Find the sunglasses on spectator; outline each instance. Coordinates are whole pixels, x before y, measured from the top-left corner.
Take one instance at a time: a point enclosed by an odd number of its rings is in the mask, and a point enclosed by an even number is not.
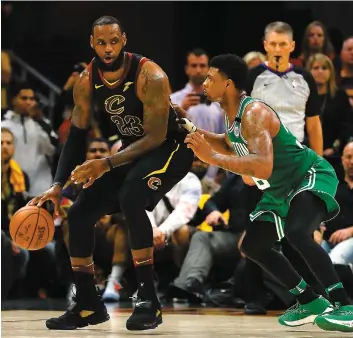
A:
[[[91,153],[102,152],[100,153],[104,152],[108,152],[108,149],[106,148],[91,148],[87,151]]]

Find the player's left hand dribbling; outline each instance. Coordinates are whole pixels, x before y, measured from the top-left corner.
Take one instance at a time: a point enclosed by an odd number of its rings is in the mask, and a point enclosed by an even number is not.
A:
[[[198,132],[193,132],[195,133],[189,134],[187,135],[184,142],[186,143],[188,148],[192,149],[194,153],[200,160],[204,162],[209,163],[214,153],[209,143],[205,140],[204,135],[202,135]]]
[[[109,167],[107,164],[106,159],[95,159],[93,160],[89,160],[74,169],[71,174],[71,179],[75,184],[79,184],[84,183],[83,188],[85,189],[89,187],[93,184],[95,180],[101,177],[105,172],[109,171]]]

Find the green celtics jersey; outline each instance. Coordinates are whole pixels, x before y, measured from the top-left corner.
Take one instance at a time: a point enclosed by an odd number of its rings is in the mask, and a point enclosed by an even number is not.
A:
[[[304,178],[308,171],[319,158],[315,152],[298,142],[294,135],[280,122],[280,129],[278,134],[272,139],[274,159],[272,174],[268,180],[260,179],[253,177],[253,179],[259,189],[263,190],[265,194],[269,196],[275,201],[281,202],[285,196],[290,193],[293,188]],[[254,99],[245,95],[241,100],[235,121],[230,125],[226,114],[225,121],[227,134],[233,146],[234,150],[238,156],[243,156],[249,154],[247,146],[247,142],[241,133],[241,120],[246,107],[251,103],[258,101],[264,103],[263,101]]]

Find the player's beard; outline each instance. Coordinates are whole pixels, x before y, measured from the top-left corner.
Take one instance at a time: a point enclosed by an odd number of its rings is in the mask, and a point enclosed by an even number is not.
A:
[[[98,61],[98,67],[101,71],[106,72],[112,72],[116,71],[122,67],[124,61],[125,51],[124,47],[123,47],[118,56],[116,60],[111,64],[107,64],[103,61],[100,58],[96,52],[94,52],[96,56],[96,60]]]

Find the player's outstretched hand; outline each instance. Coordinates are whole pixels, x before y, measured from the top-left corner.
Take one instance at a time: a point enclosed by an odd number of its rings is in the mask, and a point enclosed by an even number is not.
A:
[[[55,215],[59,215],[59,210],[61,195],[62,188],[58,185],[54,185],[51,187],[43,193],[35,197],[28,202],[27,205],[36,206],[41,207],[46,201],[51,200],[54,204],[54,208]]]
[[[211,160],[214,154],[215,154],[210,145],[206,140],[203,134],[202,136],[199,132],[195,132],[187,135],[184,142],[186,143],[188,148],[192,149],[195,155],[202,161],[208,163],[210,163]]]
[[[93,184],[95,180],[101,177],[105,172],[109,171],[109,166],[107,161],[104,157],[103,159],[95,159],[86,161],[81,165],[77,167],[72,171],[71,175],[71,179],[75,184],[79,184],[84,183],[83,187],[84,189],[89,187]]]

